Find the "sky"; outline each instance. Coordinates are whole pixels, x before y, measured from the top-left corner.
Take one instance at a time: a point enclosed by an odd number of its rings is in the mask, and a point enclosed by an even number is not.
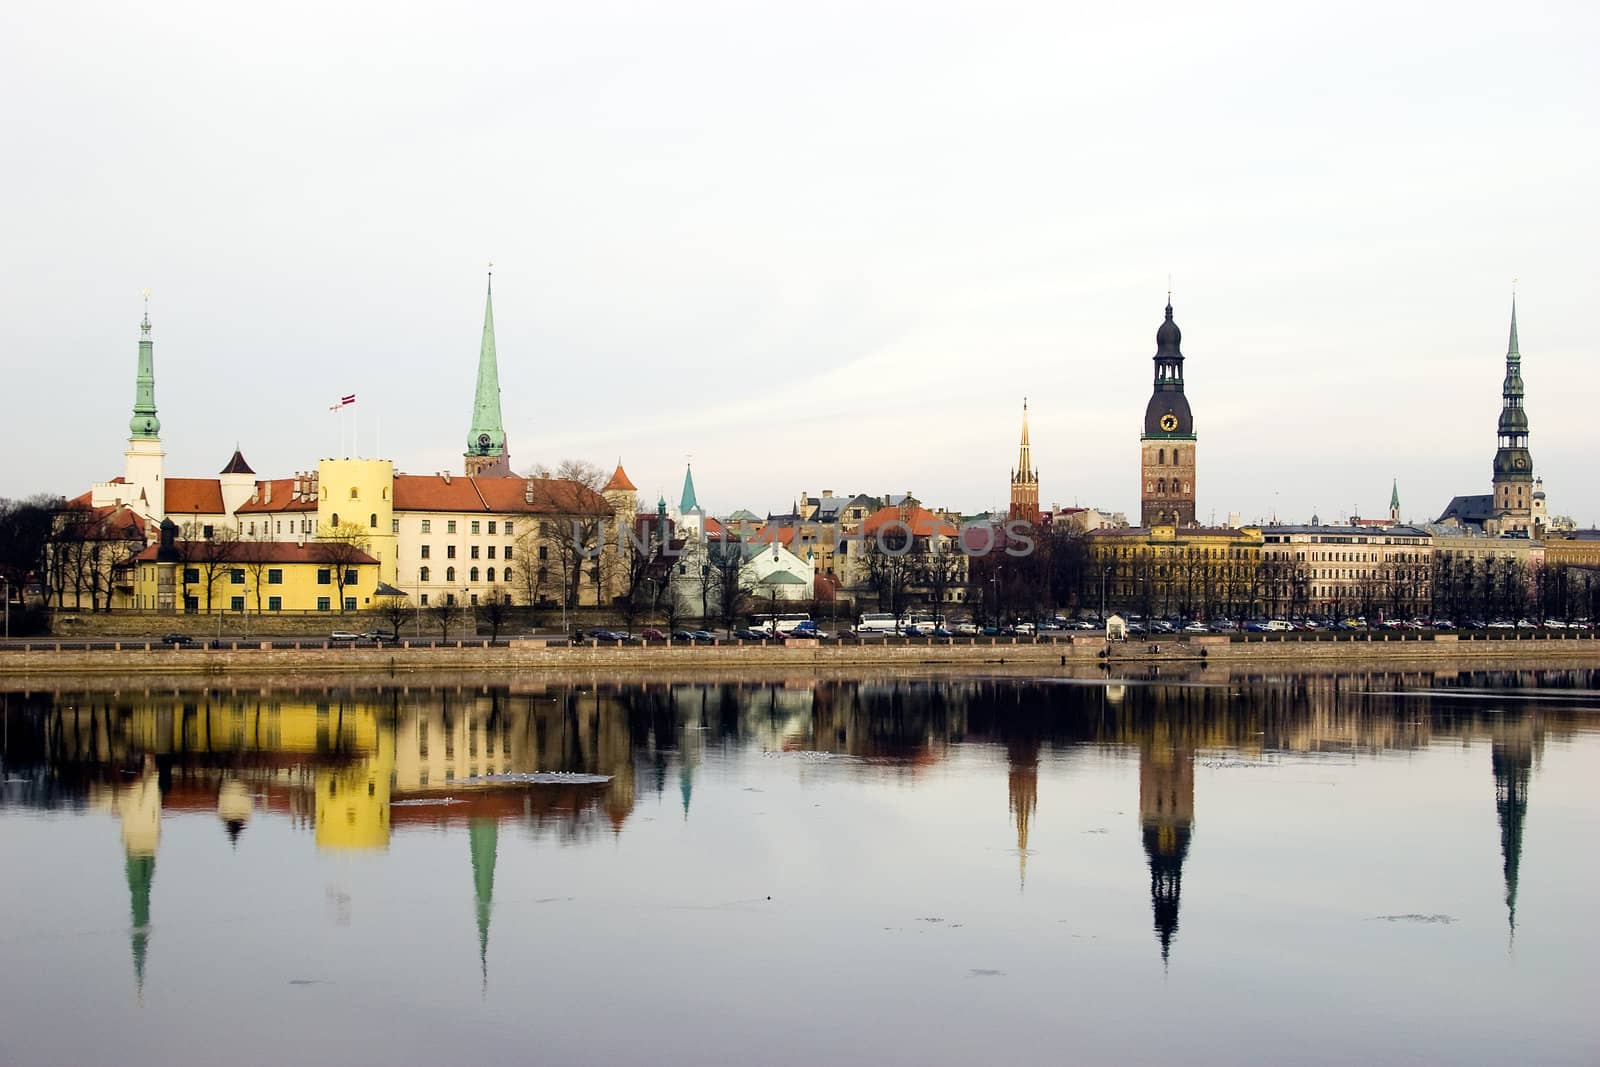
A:
[[[122,472],[144,289],[148,289],[168,475],[214,475],[238,443],[258,475],[287,476],[341,450],[392,458],[403,472],[460,471],[472,409],[487,263],[492,262],[504,418],[515,469],[572,458],[625,467],[644,497],[675,500],[689,456],[708,510],[786,511],[799,492],[904,492],[966,513],[1005,505],[1025,395],[1042,502],[1138,512],[1138,439],[1170,276],[1198,437],[1200,519],[1383,515],[1396,478],[1407,519],[1433,519],[1455,493],[1488,493],[1514,277],[1534,456],[1554,513],[1600,523],[1600,479],[1592,460],[1596,208],[1599,9],[1583,4],[1137,5],[871,3],[305,4],[246,9],[205,3],[6,5],[0,11],[0,100],[9,165],[1,168],[0,369],[12,441],[0,495],[69,494]],[[360,398],[342,431],[328,405],[351,391]]]

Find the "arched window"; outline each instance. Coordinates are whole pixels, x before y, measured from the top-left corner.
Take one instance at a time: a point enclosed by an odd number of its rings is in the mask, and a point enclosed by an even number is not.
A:
[[[479,569],[476,567],[472,567],[469,572],[470,576],[469,580],[474,583],[479,581]]]
[[[1173,453],[1173,465],[1180,465],[1180,449],[1175,446]]]
[[[449,583],[454,583],[456,579],[455,568],[453,566],[447,567],[446,576],[446,581]]]
[[[369,516],[369,527],[373,529],[377,529],[377,518],[375,513],[371,513]]]
[[[1165,451],[1163,447],[1162,449],[1158,449],[1158,465],[1165,465]]]
[[[384,487],[381,491],[381,499],[388,500],[389,491],[388,487]]]
[[[486,579],[489,583],[495,583],[495,568],[490,567],[487,568]]]
[[[430,567],[425,566],[420,568],[419,579],[421,582],[426,583],[430,581]]]
[[[1157,481],[1157,494],[1165,493],[1166,489],[1166,484],[1164,478]]]
[[[331,517],[331,525],[336,528],[340,525],[339,513],[333,513]]]

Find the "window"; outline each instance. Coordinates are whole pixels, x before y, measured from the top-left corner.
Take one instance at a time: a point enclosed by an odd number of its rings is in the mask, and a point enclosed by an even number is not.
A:
[[[456,579],[456,572],[454,567],[447,567],[446,576],[446,582],[450,583],[454,583]]]
[[[538,558],[541,560],[548,560],[548,545],[540,545],[538,548]]]
[[[456,558],[456,546],[450,545],[446,547],[446,556],[448,559],[452,559]]]
[[[506,520],[504,523],[504,534],[509,537],[514,533],[512,520]]]
[[[1164,448],[1158,450],[1158,465],[1164,465],[1166,461],[1165,458],[1165,451]]]
[[[486,580],[490,583],[495,583],[495,568],[491,567],[487,569]]]
[[[421,519],[421,533],[426,534],[431,533],[431,519]]]
[[[280,568],[272,568],[267,571],[267,584],[272,585],[279,585],[283,584],[283,570]]]
[[[477,520],[471,520],[470,525],[470,533],[476,535],[480,533],[480,522]]]
[[[480,555],[480,550],[478,545],[472,545],[469,550],[470,558],[474,559],[478,559]]]
[[[508,545],[504,547],[503,558],[508,561],[513,558],[513,546]]]
[[[488,534],[493,535],[497,533],[497,522],[491,519],[487,524],[487,530]]]
[[[322,612],[327,612],[331,610],[331,598],[324,596],[317,598],[317,603],[316,610]]]
[[[471,567],[469,573],[469,581],[476,583],[479,581],[479,569],[476,567]]]
[[[369,513],[369,529],[377,529],[377,518],[376,513]]]
[[[454,605],[456,601],[453,593],[446,593],[446,605]],[[447,745],[450,735],[447,734]]]
[[[425,559],[431,558],[431,546],[427,544],[420,545],[420,558]]]
[[[234,596],[230,598],[230,611],[241,613],[245,610],[245,596]]]
[[[272,596],[268,598],[268,611],[278,612],[282,610],[282,596]]]
[[[199,581],[199,572],[198,568],[185,568],[183,577],[184,583],[195,583]]]
[[[245,571],[241,568],[235,568],[230,570],[230,584],[237,585],[241,585],[245,584]]]
[[[333,513],[331,517],[331,525],[334,527],[338,527],[340,523],[339,513]]]
[[[346,569],[345,574],[344,584],[349,585],[353,585],[358,584],[358,571],[355,569]]]
[[[542,583],[548,580],[549,575],[548,568],[544,566],[538,567],[538,581]]]
[[[541,520],[539,524],[539,537],[548,537],[550,532],[550,526],[548,522]]]
[[[420,602],[421,606],[425,607],[429,605],[429,595],[425,593],[420,595]]]
[[[332,583],[331,570],[327,568],[319,568],[317,572],[317,584],[322,585],[327,585]]]
[[[478,594],[471,594],[470,601],[472,606],[477,606],[479,602]]]
[[[349,491],[349,499],[354,500],[358,499],[358,487],[352,486]]]
[[[352,612],[357,610],[357,597],[346,597],[344,600],[344,610],[347,612]]]
[[[496,558],[496,546],[490,544],[487,548],[487,558],[492,559]]]
[[[249,535],[254,536],[256,532],[255,522],[253,520],[249,526]]]
[[[423,566],[419,572],[419,580],[424,583],[429,582],[430,580],[430,568]]]
[[[447,520],[446,529],[447,534],[455,534],[457,531],[457,525],[456,520]]]
[[[1173,464],[1177,466],[1180,462],[1180,450],[1176,446],[1173,451]]]

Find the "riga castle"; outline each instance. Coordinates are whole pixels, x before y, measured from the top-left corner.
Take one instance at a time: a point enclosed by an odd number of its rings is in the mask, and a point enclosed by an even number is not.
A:
[[[486,301],[472,418],[466,442],[463,475],[399,473],[389,459],[329,458],[287,477],[259,477],[237,447],[215,477],[168,477],[155,396],[154,348],[147,301],[139,342],[134,405],[122,474],[72,501],[148,546],[128,559],[118,560],[109,581],[111,607],[147,610],[365,610],[380,596],[405,595],[414,606],[487,603],[491,597],[519,604],[559,603],[564,580],[577,586],[578,603],[608,602],[617,593],[616,536],[611,532],[595,580],[593,560],[578,567],[560,543],[573,522],[634,525],[636,493],[621,465],[600,491],[571,480],[514,475],[502,423],[491,287]],[[157,585],[158,540],[183,564],[165,590]],[[329,555],[329,542],[359,543],[359,551]]]

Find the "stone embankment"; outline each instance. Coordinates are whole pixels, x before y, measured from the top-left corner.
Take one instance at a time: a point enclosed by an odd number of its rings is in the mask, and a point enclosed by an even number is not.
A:
[[[1218,665],[1264,665],[1362,667],[1391,663],[1443,662],[1513,664],[1528,661],[1600,664],[1600,640],[1590,633],[1512,633],[1504,635],[1399,634],[1206,636],[1109,643],[1097,637],[1073,639],[986,638],[937,641],[897,639],[842,643],[795,640],[782,643],[738,642],[692,645],[568,645],[561,640],[515,639],[492,645],[482,640],[360,647],[320,642],[225,642],[222,647],[168,647],[150,640],[82,642],[33,641],[0,648],[0,681],[34,679],[57,674],[185,675],[357,673],[615,671],[721,669],[833,670],[850,669],[1049,667],[1209,662]]]

